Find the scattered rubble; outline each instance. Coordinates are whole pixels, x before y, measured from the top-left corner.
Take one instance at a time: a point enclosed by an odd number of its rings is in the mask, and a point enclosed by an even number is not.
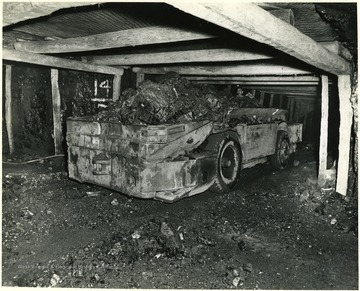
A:
[[[60,276],[56,275],[58,274],[53,274],[53,275],[50,281],[50,286],[53,287],[59,284],[60,282]]]
[[[304,190],[300,196],[300,202],[302,202],[306,200],[310,197],[310,194],[308,190]]]
[[[137,230],[132,234],[132,238],[135,239],[140,239],[141,235],[139,231]]]
[[[313,210],[317,213],[323,215],[325,215],[325,211],[326,205],[327,204],[321,203]]]
[[[242,265],[244,266],[228,267],[226,272],[226,276],[229,281],[235,287],[242,286],[248,277],[253,271],[252,266],[250,263],[246,264]]]
[[[199,236],[197,239],[200,244],[207,246],[212,246],[212,247],[216,245],[216,242],[213,240],[209,238]]]
[[[99,191],[87,191],[86,194],[90,197],[94,197],[99,196],[101,192]]]
[[[316,191],[312,194],[314,199],[319,200],[323,197],[322,193],[320,191]]]

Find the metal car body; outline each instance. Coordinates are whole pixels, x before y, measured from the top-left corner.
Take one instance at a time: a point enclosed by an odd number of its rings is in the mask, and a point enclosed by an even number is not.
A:
[[[288,125],[285,121],[286,110],[270,108],[240,108],[230,112],[222,123],[216,123],[206,120],[173,125],[125,125],[115,122],[92,121],[87,117],[71,118],[67,120],[68,163],[69,177],[78,181],[89,183],[109,188],[134,197],[143,198],[152,198],[168,202],[172,202],[182,198],[204,192],[213,185],[217,174],[217,167],[218,149],[203,146],[210,139],[217,136],[233,138],[239,144],[241,151],[241,168],[247,168],[268,161],[268,157],[275,154],[277,135],[280,130],[287,133],[290,146],[290,153],[295,151],[296,143],[301,141],[302,125],[296,124]],[[229,127],[227,121],[244,115],[261,119],[263,123],[248,124],[240,123],[233,127]]]

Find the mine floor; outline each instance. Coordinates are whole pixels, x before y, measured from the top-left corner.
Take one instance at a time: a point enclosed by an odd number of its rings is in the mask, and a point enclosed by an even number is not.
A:
[[[357,199],[355,194],[344,197],[330,190],[319,189],[316,184],[317,164],[305,149],[294,158],[299,162],[282,171],[273,171],[270,165],[260,165],[243,171],[239,183],[232,192],[225,194],[205,193],[170,204],[157,201],[132,199],[124,195],[96,186],[83,184],[67,179],[66,162],[61,157],[23,165],[3,164],[2,221],[2,285],[7,286],[42,286],[116,288],[259,289],[358,289]]]

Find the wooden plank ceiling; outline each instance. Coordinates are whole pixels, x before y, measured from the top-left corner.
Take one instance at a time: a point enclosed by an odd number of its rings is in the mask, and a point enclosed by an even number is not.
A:
[[[216,83],[241,84],[252,87],[260,86],[261,90],[272,93],[294,92],[306,95],[318,96],[318,76],[321,70],[299,61],[292,56],[277,49],[245,37],[230,27],[224,28],[222,24],[196,14],[191,7],[186,13],[166,3],[105,3],[84,5],[84,3],[40,3],[27,8],[23,14],[19,6],[4,2],[3,31],[5,48],[40,54],[44,54],[81,60],[93,65],[101,65],[131,68],[137,72],[157,74],[169,71],[175,71],[195,81]],[[335,48],[338,54],[338,46],[333,45],[337,34],[327,23],[323,22],[315,10],[315,6],[309,3],[299,4],[282,3],[268,5],[263,3],[262,7],[280,19],[294,25],[295,28],[316,41],[322,41],[327,48]],[[310,21],[315,21],[316,26],[308,26]],[[260,82],[257,76],[268,77]],[[304,76],[312,80],[304,83]],[[27,20],[30,16],[39,18]],[[178,8],[185,10],[181,4]],[[64,8],[56,12],[56,8]]]

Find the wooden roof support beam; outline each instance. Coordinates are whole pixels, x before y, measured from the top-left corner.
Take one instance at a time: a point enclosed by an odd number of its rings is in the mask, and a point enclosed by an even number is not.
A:
[[[281,91],[283,92],[264,91],[264,92],[268,94],[272,94],[281,95],[279,94],[286,96],[290,98],[293,97],[296,99],[302,97],[308,97],[310,99],[317,98],[318,95],[317,94],[307,93],[292,93]]]
[[[194,82],[201,83],[226,84],[233,84],[246,85],[248,86],[253,85],[262,86],[271,85],[271,86],[275,85],[279,86],[280,85],[287,86],[291,85],[295,86],[297,85],[302,86],[306,85],[311,86],[315,86],[319,84],[319,77],[313,76],[269,76],[265,77],[259,76],[199,76],[185,75],[184,77]]]
[[[174,66],[152,67],[134,67],[133,70],[135,72],[139,72],[147,74],[164,74],[168,72],[174,71],[181,75],[206,75],[210,76],[221,75],[266,75],[272,76],[277,75],[309,75],[315,73],[304,69],[300,69],[296,67],[265,63],[262,64],[237,64],[231,65],[195,66]]]
[[[311,65],[322,70],[338,75],[350,73],[351,68],[349,63],[340,57],[326,49],[304,34],[286,22],[282,21],[263,9],[254,4],[240,2],[222,3],[207,3],[180,1],[169,1],[167,3],[185,12],[227,29],[243,36],[271,46]]]
[[[89,51],[113,48],[128,47],[143,45],[167,43],[196,40],[215,38],[217,36],[201,32],[196,32],[178,28],[174,28],[162,26],[153,26],[151,27],[132,29],[93,35],[88,36],[48,41],[16,42],[15,45],[16,50],[38,53],[61,53],[74,52]]]
[[[339,41],[332,41],[330,42],[322,42],[318,43],[320,44],[325,48],[334,53],[349,61],[353,60],[352,59],[352,56],[349,50],[342,45]]]
[[[187,78],[187,79],[197,83],[204,84],[234,84],[246,86],[277,86],[281,85],[286,86],[292,85],[290,86],[306,86],[304,85],[312,86],[317,84],[318,83],[310,82],[274,82],[272,81],[268,82],[264,81],[260,82],[256,81],[245,81],[229,80],[215,79],[209,78],[206,80],[194,80],[191,78]]]
[[[243,61],[256,60],[271,59],[275,57],[269,53],[258,53],[241,50],[224,48],[225,49],[211,49],[197,50],[179,51],[155,53],[133,54],[98,56],[92,56],[88,58],[88,62],[93,64],[110,65],[141,65],[164,64],[182,63],[201,62],[211,62],[234,61]]]
[[[265,76],[267,77],[259,76],[191,76],[183,76],[190,80],[198,81],[215,80],[229,81],[248,82],[263,82],[274,83],[272,82],[284,83],[286,84],[290,82],[295,83],[299,82],[300,84],[303,82],[315,84],[318,84],[320,80],[318,76]]]
[[[281,91],[282,90],[273,90],[269,89],[269,90],[264,89],[260,89],[264,92],[270,94],[282,94],[288,96],[318,96],[318,94],[313,92],[289,92],[285,90]],[[256,88],[245,88],[241,87],[244,89],[258,89]]]
[[[44,55],[25,52],[21,52],[14,50],[7,49],[3,49],[3,59],[6,60],[11,61],[28,63],[50,67],[55,68],[69,69],[71,70],[82,71],[114,75],[123,75],[123,68],[116,68],[105,66],[94,65],[85,63],[78,61],[66,59]]]
[[[244,88],[255,88],[253,89],[272,91],[274,92],[283,91],[291,93],[301,92],[302,93],[312,93],[317,94],[315,93],[320,92],[319,90],[319,86],[317,85],[307,86],[299,86],[275,85],[258,85],[254,86],[250,85],[243,85]]]
[[[199,83],[224,84],[235,84],[247,86],[264,86],[268,85],[273,86],[277,85],[278,86],[290,86],[288,85],[297,86],[305,86],[303,85],[311,86],[315,86],[319,84],[319,77],[313,76],[303,76],[305,75],[297,76],[268,76],[264,77],[260,76],[202,76],[184,75],[184,77],[191,81]],[[333,84],[332,80],[329,80],[329,84]]]
[[[320,100],[319,96],[317,96],[311,95],[313,96],[307,95],[293,95],[283,94],[283,96],[286,96],[288,98],[293,98],[299,100],[309,100],[313,101],[316,100]]]

